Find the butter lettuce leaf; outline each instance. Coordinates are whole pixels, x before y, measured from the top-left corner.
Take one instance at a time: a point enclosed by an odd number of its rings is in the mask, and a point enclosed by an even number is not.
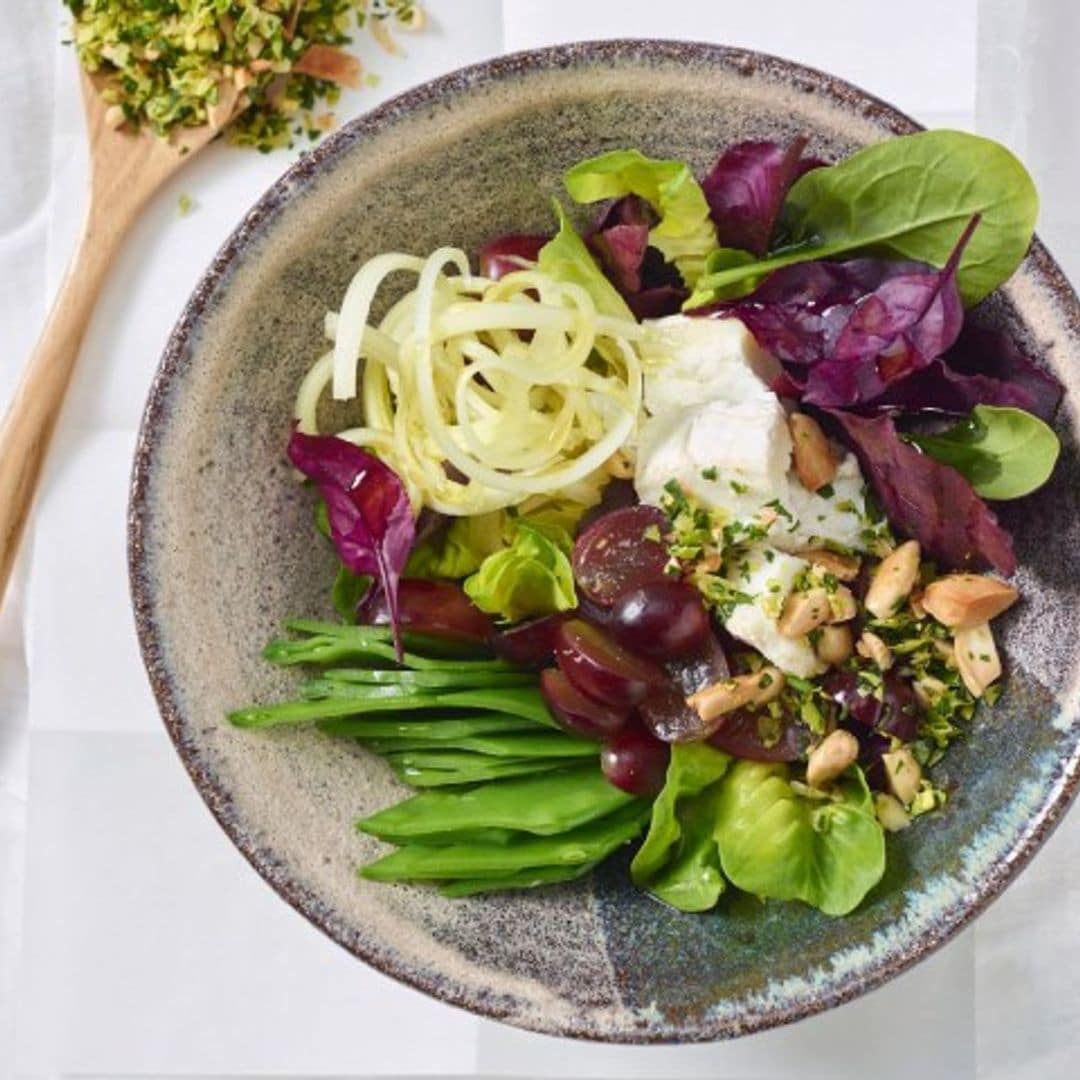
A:
[[[633,321],[634,317],[628,306],[604,274],[596,260],[569,221],[561,205],[556,200],[554,205],[561,225],[557,234],[540,249],[537,261],[538,268],[557,280],[579,285],[588,292],[600,314]]]
[[[790,785],[787,765],[739,761],[732,766],[720,787],[715,830],[723,873],[735,886],[760,897],[787,900],[802,900],[829,915],[845,915],[854,909],[882,876],[885,866],[884,833],[875,816],[872,797],[861,771],[855,766],[836,783],[832,796],[817,798],[800,794]]]
[[[649,832],[631,863],[631,874],[635,884],[680,910],[691,912],[708,910],[715,905],[724,887],[714,833],[719,788],[717,783],[726,772],[732,760],[728,755],[703,743],[673,744],[664,787],[653,803]]]
[[[678,160],[651,159],[636,150],[616,150],[580,162],[565,173],[564,182],[571,197],[579,203],[588,203],[635,194],[651,205],[661,220],[649,233],[650,244],[677,266],[686,284],[692,287],[703,272],[706,257],[719,243],[704,192],[686,163]]]
[[[476,606],[485,612],[513,623],[528,617],[570,610],[578,606],[570,558],[572,543],[569,533],[560,526],[542,521],[521,519],[515,522],[512,544],[486,557],[476,572],[464,581],[464,590]]]

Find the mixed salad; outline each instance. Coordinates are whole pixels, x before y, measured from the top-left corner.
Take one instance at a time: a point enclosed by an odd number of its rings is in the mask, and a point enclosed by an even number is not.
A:
[[[287,455],[315,490],[315,520],[342,562],[331,595],[340,621],[295,619],[264,654],[272,663],[312,667],[296,701],[242,708],[229,718],[243,728],[307,723],[378,753],[414,795],[357,823],[395,848],[359,871],[368,880],[431,882],[453,897],[577,879],[624,844],[640,839],[630,870],[636,885],[685,912],[710,910],[729,885],[765,898],[802,900],[833,916],[852,911],[884,873],[887,835],[943,808],[950,796],[933,769],[954,739],[967,737],[977,705],[995,702],[1003,673],[992,622],[1016,602],[1014,546],[991,504],[1028,495],[1048,480],[1060,450],[1051,423],[1063,388],[1005,335],[980,323],[977,304],[1011,276],[1030,245],[1038,200],[1027,172],[1004,147],[966,133],[935,131],[886,140],[832,164],[806,155],[806,139],[730,146],[700,181],[686,164],[622,149],[576,164],[564,177],[570,199],[600,210],[580,234],[557,202],[553,234],[498,236],[478,252],[382,253],[362,266],[324,327],[331,344],[301,382]],[[325,397],[354,404],[354,426],[328,433],[319,408]],[[390,276],[407,281],[376,319],[374,297]]]

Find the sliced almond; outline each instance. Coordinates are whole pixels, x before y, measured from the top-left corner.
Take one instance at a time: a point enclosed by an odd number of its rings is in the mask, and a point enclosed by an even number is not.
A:
[[[757,672],[733,677],[711,685],[699,691],[687,698],[687,704],[696,710],[703,720],[708,722],[737,709],[752,705],[763,705],[774,699],[784,687],[784,674],[777,668],[769,666]]]
[[[820,626],[815,644],[815,651],[820,660],[829,665],[835,666],[841,664],[851,656],[854,648],[853,637],[850,627],[842,624]]]
[[[881,637],[869,630],[864,630],[855,648],[859,655],[871,661],[883,672],[892,667],[893,661],[892,651]]]
[[[800,557],[811,563],[815,568],[825,573],[830,574],[840,581],[847,582],[855,580],[860,572],[861,560],[856,556],[842,554],[825,549],[812,549],[801,553]]]
[[[988,687],[1001,676],[1002,667],[990,623],[982,623],[976,626],[958,630],[954,637],[954,652],[956,664],[964,684],[974,697],[981,697]]]
[[[816,588],[803,592],[794,592],[787,597],[777,624],[777,628],[780,634],[789,638],[799,638],[827,622],[831,620],[830,596],[824,588]]]
[[[840,776],[858,757],[859,745],[854,735],[844,729],[838,729],[829,734],[809,755],[806,776],[807,784],[813,788],[820,788]]]
[[[105,123],[110,129],[117,130],[125,123],[125,115],[122,107],[118,104],[114,104],[105,109],[104,118]]]
[[[906,828],[911,824],[911,819],[903,805],[893,795],[878,792],[875,796],[875,812],[878,820],[884,829],[890,832],[895,832]]]
[[[888,785],[895,796],[905,807],[911,803],[917,793],[922,777],[921,767],[909,749],[903,747],[882,754],[882,760]]]
[[[798,479],[808,490],[816,492],[835,478],[838,463],[826,437],[819,424],[808,415],[796,412],[789,415],[788,422],[793,444],[793,464]]]
[[[830,617],[830,623],[843,623],[854,619],[858,612],[858,607],[853,593],[844,586],[840,586],[829,595]]]
[[[969,574],[951,574],[930,583],[923,592],[921,602],[926,611],[941,624],[957,629],[962,629],[988,622],[1009,608],[1018,598],[1018,591],[1008,584],[990,576]]]
[[[920,555],[920,547],[917,541],[909,540],[899,546],[882,561],[875,572],[865,599],[865,607],[877,618],[886,618],[893,614],[910,595],[918,579]]]

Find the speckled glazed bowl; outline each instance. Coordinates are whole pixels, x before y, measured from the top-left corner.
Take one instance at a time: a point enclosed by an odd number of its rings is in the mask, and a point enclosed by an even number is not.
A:
[[[708,1040],[733,1036],[809,1016],[877,986],[941,945],[984,908],[1033,855],[1072,799],[1080,757],[1077,703],[1080,555],[1080,477],[1074,428],[1080,396],[1080,303],[1038,242],[1010,285],[990,302],[982,317],[1005,325],[1061,376],[1069,391],[1060,423],[1066,450],[1052,486],[1004,512],[1018,544],[1023,602],[1002,621],[1010,679],[1003,699],[950,754],[942,773],[955,794],[946,812],[890,839],[888,876],[851,917],[834,920],[806,907],[729,894],[707,915],[680,915],[630,888],[625,858],[616,858],[584,883],[531,893],[454,902],[419,888],[363,883],[354,870],[380,846],[351,827],[355,819],[402,796],[384,764],[345,744],[306,731],[242,732],[224,723],[226,708],[286,696],[295,678],[260,661],[259,648],[290,614],[327,614],[333,555],[311,529],[310,498],[291,478],[283,458],[295,385],[321,343],[322,318],[362,261],[385,248],[425,252],[445,243],[473,249],[495,233],[547,230],[564,168],[583,157],[624,145],[706,167],[721,146],[739,139],[810,134],[812,151],[831,157],[917,125],[888,106],[829,76],[758,54],[701,44],[626,41],[568,46],[496,59],[424,85],[356,120],[294,166],[240,223],[197,288],[174,331],[150,394],[135,463],[130,518],[130,553],[135,612],[145,661],[167,728],[202,797],[241,851],[285,900],[357,957],[448,1002],[542,1032],[627,1042]]]

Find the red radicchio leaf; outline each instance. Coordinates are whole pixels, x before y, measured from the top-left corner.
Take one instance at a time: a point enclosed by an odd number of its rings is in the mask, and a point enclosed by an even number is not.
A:
[[[1017,566],[1010,536],[963,476],[954,469],[934,460],[903,440],[889,416],[865,418],[835,410],[825,410],[844,430],[891,524],[903,534],[918,540],[925,553],[951,569],[992,569],[1009,576]]]
[[[1037,400],[1021,382],[1009,382],[983,374],[960,375],[946,364],[942,358],[938,358],[925,368],[913,373],[889,387],[873,404],[876,409],[897,409],[909,412],[937,412],[959,416],[966,415],[977,405],[1009,406],[1037,414],[1046,419],[1052,418],[1054,408],[1045,416],[1044,404]]]
[[[385,595],[398,654],[402,655],[398,609],[398,582],[415,538],[415,521],[407,492],[397,474],[379,459],[344,440],[333,436],[310,436],[295,430],[288,445],[288,456],[296,469],[315,482],[327,508],[331,537],[341,560],[354,573],[374,577],[377,588]]]
[[[785,148],[776,143],[749,141],[731,146],[721,155],[701,183],[722,246],[747,250],[759,258],[766,256],[782,205],[791,186],[802,173],[820,164],[817,159],[801,160],[807,139],[801,135]]]
[[[482,276],[496,280],[509,273],[523,269],[522,261],[535,262],[538,258],[540,249],[548,242],[551,236],[526,234],[508,234],[496,238],[481,248],[478,257],[479,269]]]
[[[647,203],[638,196],[628,195],[615,201],[602,215],[595,229],[587,238],[589,248],[597,258],[606,276],[618,290],[638,319],[651,318],[677,313],[688,293],[676,268],[668,263],[657,249],[649,246],[648,241],[653,216]]]

